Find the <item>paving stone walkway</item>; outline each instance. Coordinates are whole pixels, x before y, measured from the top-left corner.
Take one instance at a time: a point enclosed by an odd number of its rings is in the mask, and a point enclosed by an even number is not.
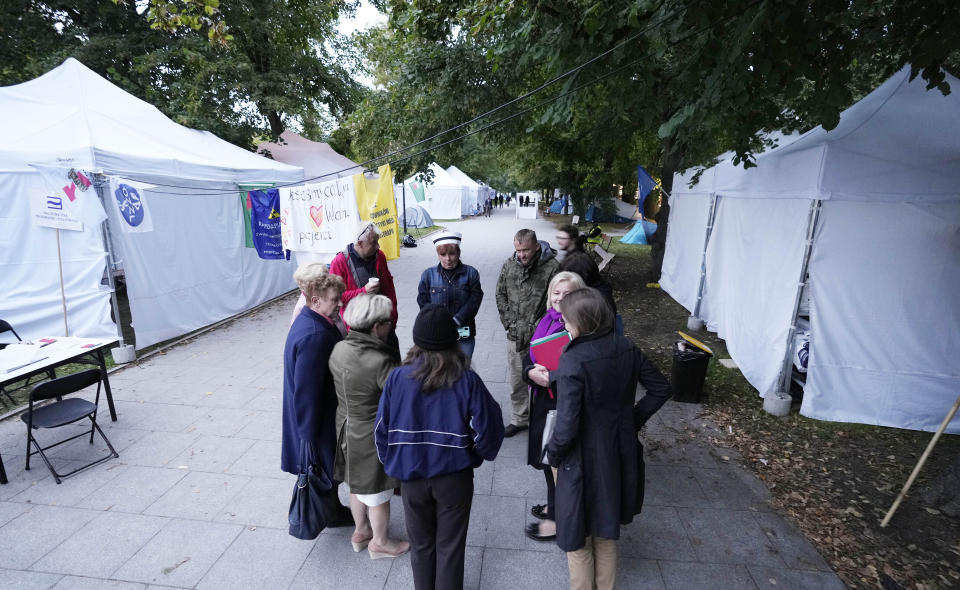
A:
[[[11,482],[0,488],[0,589],[135,589],[167,587],[209,589],[412,589],[409,557],[371,561],[366,553],[353,554],[345,528],[327,531],[314,542],[295,540],[286,533],[286,514],[294,478],[279,471],[282,350],[294,301],[292,296],[110,375],[120,421],[103,425],[121,456],[56,484],[37,457],[33,469],[24,472],[25,433],[19,418],[0,422],[0,448]],[[705,443],[714,427],[698,416],[698,406],[669,402],[649,424],[643,435],[647,450],[647,493],[643,513],[621,534],[617,587],[652,589],[832,589],[844,586],[805,538],[768,507],[764,485],[735,466],[736,458]],[[506,439],[497,461],[477,469],[466,559],[466,587],[489,589],[555,589],[567,587],[566,558],[553,544],[530,541],[523,532],[531,506],[546,500],[542,475],[525,465],[526,434]],[[511,251],[513,232],[522,227],[534,227],[542,239],[554,241],[552,224],[514,219],[512,209],[496,209],[492,217],[445,224],[463,234],[463,260],[479,269],[486,295],[478,318],[478,341],[473,364],[510,417],[505,336],[497,316],[494,293],[500,266]],[[400,317],[398,331],[403,351],[410,346],[417,283],[422,269],[437,262],[430,242],[425,240],[390,264],[398,286]],[[68,467],[106,450],[101,440],[89,445],[82,438],[51,453],[60,466]],[[401,500],[393,498],[391,531],[405,539]]]

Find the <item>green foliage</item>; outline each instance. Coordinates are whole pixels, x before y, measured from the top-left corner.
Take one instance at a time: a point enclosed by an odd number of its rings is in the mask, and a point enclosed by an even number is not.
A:
[[[179,0],[168,2],[152,0],[145,6],[129,0],[63,0],[56,2],[10,0],[0,4],[0,18],[15,25],[5,29],[0,39],[0,84],[12,84],[31,79],[58,65],[66,57],[73,56],[120,87],[154,105],[177,122],[190,127],[210,131],[231,142],[251,149],[258,138],[274,137],[292,124],[317,136],[329,132],[363,97],[363,89],[352,77],[359,67],[355,46],[336,32],[338,16],[354,12],[357,0],[223,0]]]

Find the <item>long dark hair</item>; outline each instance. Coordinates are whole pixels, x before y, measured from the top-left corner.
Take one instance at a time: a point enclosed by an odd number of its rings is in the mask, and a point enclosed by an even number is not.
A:
[[[443,350],[434,351],[422,349],[414,344],[409,351],[403,363],[405,365],[415,365],[411,376],[419,382],[424,392],[429,393],[436,390],[453,386],[469,366],[469,360],[458,346]]]

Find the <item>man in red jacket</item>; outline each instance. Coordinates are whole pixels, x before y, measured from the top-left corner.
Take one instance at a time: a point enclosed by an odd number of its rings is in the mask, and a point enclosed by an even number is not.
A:
[[[330,266],[330,272],[343,278],[346,286],[342,296],[341,317],[349,301],[358,295],[365,293],[386,295],[391,301],[393,306],[391,315],[392,329],[387,342],[399,351],[399,344],[395,331],[398,317],[396,293],[393,278],[388,268],[386,258],[379,246],[379,230],[373,222],[362,221],[358,227],[355,241],[335,256]]]

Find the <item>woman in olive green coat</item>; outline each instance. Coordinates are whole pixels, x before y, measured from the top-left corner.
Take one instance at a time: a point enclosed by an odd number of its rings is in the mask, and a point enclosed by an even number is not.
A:
[[[335,476],[350,487],[350,505],[356,525],[351,541],[355,552],[367,548],[372,559],[395,557],[409,551],[408,542],[391,539],[387,535],[390,513],[390,499],[400,482],[386,475],[377,455],[373,432],[375,419],[383,387],[390,372],[400,361],[398,352],[386,342],[392,330],[391,314],[393,308],[390,299],[381,295],[360,295],[350,301],[342,317],[350,329],[345,339],[335,346],[329,360],[329,367],[333,377],[338,399],[336,421],[338,439]]]

